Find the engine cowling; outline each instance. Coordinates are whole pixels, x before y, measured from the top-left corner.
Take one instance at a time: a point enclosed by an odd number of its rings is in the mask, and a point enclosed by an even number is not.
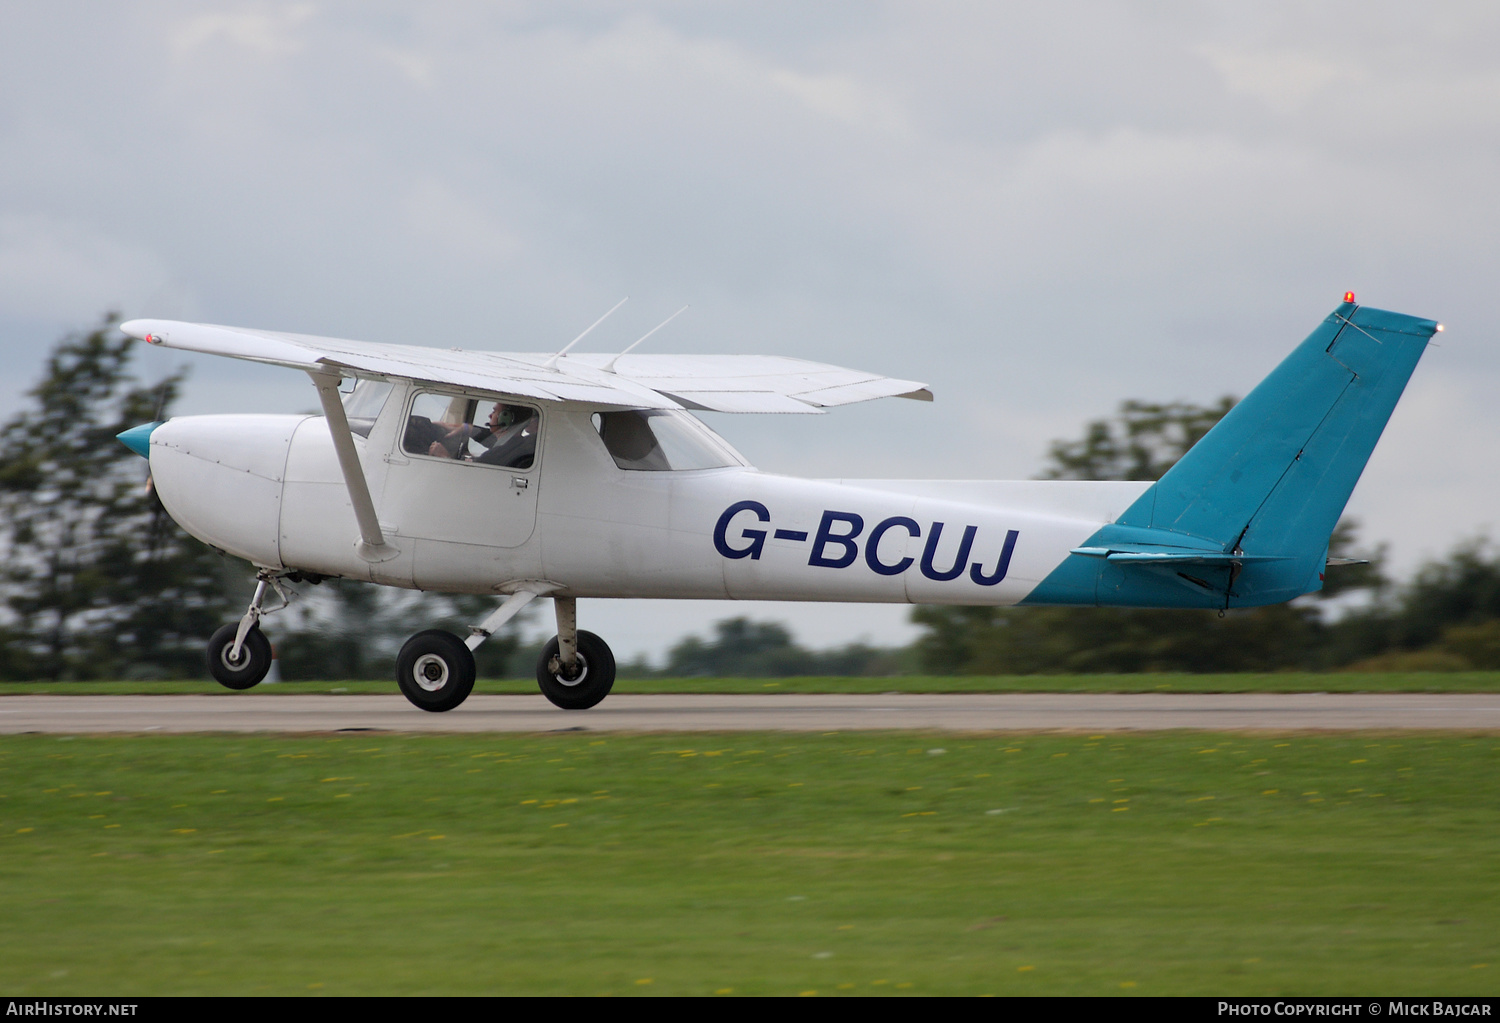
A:
[[[202,541],[265,568],[282,569],[280,546],[280,516],[287,461],[293,433],[308,416],[284,415],[212,415],[174,418],[150,432],[150,464],[154,484],[166,510],[187,532]]]

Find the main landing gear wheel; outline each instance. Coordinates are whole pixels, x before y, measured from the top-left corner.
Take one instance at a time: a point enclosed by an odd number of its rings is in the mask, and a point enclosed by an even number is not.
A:
[[[405,643],[397,659],[397,679],[403,695],[418,708],[431,712],[444,712],[457,707],[469,696],[475,682],[476,670],[473,654],[462,641],[450,633],[440,630],[427,630],[414,636]]]
[[[241,644],[238,656],[234,657],[233,646],[240,623],[232,623],[223,626],[214,633],[207,646],[206,653],[207,666],[213,678],[222,685],[233,690],[247,690],[261,682],[269,671],[273,657],[271,645],[257,625],[250,628]]]
[[[581,710],[594,707],[608,695],[615,679],[616,665],[611,650],[601,638],[590,632],[580,630],[576,632],[578,649],[575,669],[570,678],[561,661],[559,640],[555,636],[545,647],[538,661],[537,677],[542,694],[557,707],[569,710]]]

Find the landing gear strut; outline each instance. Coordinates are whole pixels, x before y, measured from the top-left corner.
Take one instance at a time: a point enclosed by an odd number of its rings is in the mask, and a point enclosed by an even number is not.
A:
[[[206,651],[207,666],[212,677],[222,685],[233,690],[246,690],[260,683],[269,671],[274,656],[271,645],[259,628],[260,619],[265,614],[285,608],[291,602],[277,576],[266,570],[258,574],[257,587],[247,610],[238,623],[228,624],[217,630],[210,639]],[[277,608],[263,609],[261,605],[268,587],[274,590],[282,602]]]
[[[443,630],[426,630],[407,641],[398,658],[398,685],[411,703],[428,712],[444,712],[459,706],[472,691],[476,672],[473,651],[501,626],[539,594],[524,589],[511,595],[480,625],[471,627],[467,642]],[[603,700],[612,689],[616,671],[615,660],[607,644],[596,635],[576,628],[576,599],[571,597],[554,597],[558,634],[545,647],[538,662],[537,677],[542,694],[558,707],[571,710],[589,709]]]
[[[537,677],[541,691],[548,700],[562,709],[581,710],[595,706],[608,695],[615,680],[616,664],[610,648],[599,636],[576,628],[576,599],[569,597],[555,597],[554,601],[558,633],[544,648],[538,662]]]

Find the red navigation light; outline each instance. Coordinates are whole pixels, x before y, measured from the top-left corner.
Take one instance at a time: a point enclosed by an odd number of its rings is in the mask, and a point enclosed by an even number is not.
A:
[[[1352,291],[1345,291],[1343,298],[1344,303],[1353,304],[1356,300],[1355,293]]]

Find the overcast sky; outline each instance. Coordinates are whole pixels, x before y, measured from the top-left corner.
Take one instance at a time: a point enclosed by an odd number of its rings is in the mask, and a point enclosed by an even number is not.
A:
[[[621,348],[687,302],[693,309],[647,343],[655,351],[786,353],[929,382],[936,404],[884,401],[813,417],[715,416],[709,421],[765,470],[815,475],[1019,478],[1038,473],[1049,445],[1129,398],[1202,401],[1247,391],[1353,288],[1363,303],[1443,320],[1448,329],[1424,359],[1350,503],[1368,541],[1387,542],[1398,573],[1495,527],[1500,377],[1495,288],[1500,276],[1500,6],[1481,3],[883,3],[879,2],[435,3],[51,3],[0,8],[0,412],[14,412],[60,333],[88,326],[107,310],[383,341],[508,350],[557,349],[626,294],[632,300],[584,343],[597,351]],[[786,620],[808,644],[908,639],[904,609],[589,602],[579,619],[629,658],[736,611]],[[189,361],[193,376],[178,412],[311,410],[317,399],[300,374],[147,350],[137,362],[147,380]]]

